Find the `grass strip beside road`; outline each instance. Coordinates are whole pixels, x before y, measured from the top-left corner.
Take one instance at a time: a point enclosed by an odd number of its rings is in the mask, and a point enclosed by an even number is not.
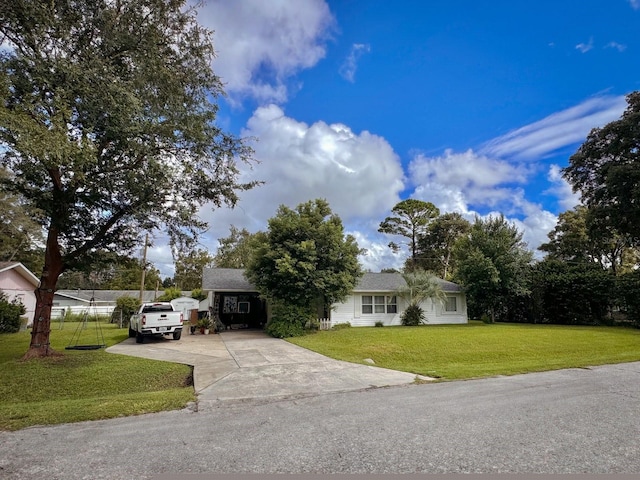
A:
[[[324,331],[309,336],[287,339],[292,343],[336,359],[357,363],[366,363],[364,359],[372,359],[376,366],[448,380],[477,378],[569,368],[575,368],[635,361],[640,361],[640,330],[632,328],[517,324],[486,324],[479,322],[471,322],[466,325],[426,325],[415,327],[363,327]]]
[[[0,335],[0,430],[14,430],[35,425],[43,425],[111,418],[183,408],[188,402],[196,400],[192,385],[191,366],[106,353],[104,349],[94,350],[65,350],[75,332],[76,324],[66,324],[65,329],[60,330],[53,323],[51,334],[51,346],[59,352],[64,352],[64,356],[22,361],[21,358],[27,350],[30,340],[30,331]],[[111,346],[127,338],[127,329],[120,329],[114,324],[102,323],[101,327],[106,345]],[[82,332],[78,344],[96,344],[95,324],[90,322],[87,329]]]

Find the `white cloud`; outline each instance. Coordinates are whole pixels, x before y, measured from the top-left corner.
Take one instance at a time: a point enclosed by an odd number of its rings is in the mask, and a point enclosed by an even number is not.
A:
[[[578,105],[553,114],[539,121],[515,130],[493,140],[483,146],[479,152],[492,156],[526,160],[542,158],[562,148],[583,142],[592,128],[599,127],[619,118],[627,106],[625,96],[599,96],[587,100]]]
[[[172,254],[168,238],[158,234],[149,240],[151,245],[148,249],[147,254],[147,261],[153,264],[154,267],[160,270],[162,277],[172,277],[174,274],[175,268]],[[138,257],[141,259],[143,258],[142,247]]]
[[[523,165],[512,164],[502,160],[494,159],[470,150],[457,154],[448,149],[443,156],[429,158],[418,154],[409,166],[412,183],[417,186],[411,197],[434,203],[443,212],[458,212],[471,221],[477,216],[483,218],[504,214],[506,219],[517,226],[530,248],[534,250],[547,239],[546,234],[556,225],[556,216],[539,205],[528,201],[523,187],[516,187],[512,184],[527,184],[531,171]],[[477,211],[491,209],[491,212],[482,215]]]
[[[287,79],[302,70],[312,67],[325,56],[324,41],[334,23],[333,16],[324,0],[269,1],[255,0],[232,1],[220,0],[210,0],[198,11],[199,22],[214,31],[214,45],[217,55],[212,67],[225,84],[225,90],[232,96],[250,96],[262,102],[285,102],[288,94]]]
[[[353,44],[349,53],[339,70],[340,75],[348,81],[354,84],[355,78],[355,74],[357,70],[358,62],[361,56],[365,53],[370,52],[370,46],[367,44]]]
[[[399,270],[403,267],[406,256],[406,252],[399,252],[395,253],[390,249],[388,245],[390,238],[378,233],[374,229],[365,234],[360,231],[353,231],[347,232],[355,237],[359,247],[366,249],[366,253],[359,256],[359,260],[364,270],[367,271],[377,272],[384,268],[394,268]]]
[[[254,170],[243,172],[243,180],[255,179],[264,180],[265,184],[242,194],[236,210],[218,209],[213,213],[205,207],[200,214],[212,227],[205,240],[214,252],[217,245],[217,238],[228,236],[229,226],[244,227],[253,232],[266,228],[267,220],[275,215],[278,206],[282,204],[295,208],[298,204],[318,198],[326,198],[334,212],[340,216],[346,228],[351,224],[367,222],[373,217],[379,222],[400,199],[400,193],[404,188],[404,174],[399,158],[385,139],[365,131],[358,134],[345,125],[320,122],[309,125],[286,116],[281,108],[274,104],[256,109],[242,135],[259,138],[254,146],[256,159],[260,162]],[[362,234],[367,235],[376,229],[367,224]]]
[[[514,165],[504,161],[493,159],[469,150],[462,153],[455,153],[450,150],[446,150],[443,156],[429,157],[419,154],[410,162],[409,169],[412,183],[418,186],[414,192],[425,200],[430,201],[445,211],[457,211],[462,213],[466,212],[468,203],[480,203],[486,205],[495,205],[501,201],[508,200],[511,195],[510,190],[498,188],[501,184],[512,183],[525,183],[528,173],[526,167]]]
[[[610,41],[605,47],[606,48],[612,48],[617,50],[620,52],[622,52],[626,50],[627,46],[614,41]]]
[[[590,38],[589,42],[587,43],[581,43],[577,44],[575,48],[578,50],[582,53],[586,53],[591,50],[592,50],[594,45],[593,42],[593,38]]]
[[[578,193],[574,193],[571,186],[562,176],[561,168],[557,165],[550,165],[547,177],[552,186],[543,193],[553,195],[558,198],[558,203],[565,211],[571,209],[580,203],[580,197]]]

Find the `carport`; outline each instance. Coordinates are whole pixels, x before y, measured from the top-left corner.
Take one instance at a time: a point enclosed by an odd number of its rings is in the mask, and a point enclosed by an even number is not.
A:
[[[263,328],[268,318],[268,307],[266,301],[260,298],[258,291],[244,276],[244,269],[213,268],[204,268],[202,290],[207,293],[209,301],[209,310],[214,318],[218,318],[225,326],[232,328]]]

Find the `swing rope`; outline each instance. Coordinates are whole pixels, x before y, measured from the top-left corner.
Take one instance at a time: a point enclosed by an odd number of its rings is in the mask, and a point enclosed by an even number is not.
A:
[[[92,306],[95,307],[95,300],[93,295],[90,300],[89,306],[84,315],[82,321],[78,323],[76,330],[73,335],[68,346],[64,350],[95,350],[106,347],[102,330],[96,314],[94,322],[95,324],[96,340],[96,344],[78,344],[81,332],[87,328],[89,312]],[[95,308],[94,309],[95,314]]]

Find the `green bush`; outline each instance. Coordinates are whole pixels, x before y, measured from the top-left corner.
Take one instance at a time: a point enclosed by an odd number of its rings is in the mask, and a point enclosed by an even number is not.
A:
[[[272,304],[272,317],[265,327],[266,334],[278,338],[285,338],[305,335],[305,324],[312,323],[316,316],[307,308],[284,304],[283,302],[275,301]]]
[[[625,317],[633,326],[640,327],[640,271],[637,270],[632,272],[623,274],[617,278],[617,288],[618,304]]]
[[[532,297],[535,301],[534,308],[538,322],[573,325],[602,325],[611,321],[608,317],[610,309],[614,300],[616,280],[612,274],[598,265],[585,263],[571,264],[552,259],[546,259],[537,264],[533,269]]]
[[[129,296],[122,296],[116,299],[116,307],[113,312],[111,318],[112,323],[117,323],[120,319],[120,314],[122,313],[123,326],[128,325],[129,320],[132,315],[136,313],[139,309],[141,304],[138,298],[133,297]]]
[[[339,323],[333,326],[332,329],[333,330],[339,330],[352,327],[350,326],[352,325],[348,322],[344,322],[346,323]]]
[[[14,302],[9,302],[6,295],[2,292],[0,292],[0,333],[14,333],[20,331],[21,321],[21,315],[26,314],[26,307],[21,303],[13,301]]]
[[[419,305],[409,305],[401,315],[401,321],[402,325],[407,326],[416,326],[424,323],[425,319],[425,315],[422,309]]]
[[[384,327],[384,323],[381,321],[376,321],[375,323],[375,327]]]
[[[200,301],[201,301],[207,298],[207,294],[201,289],[193,289],[191,293],[191,297]]]

